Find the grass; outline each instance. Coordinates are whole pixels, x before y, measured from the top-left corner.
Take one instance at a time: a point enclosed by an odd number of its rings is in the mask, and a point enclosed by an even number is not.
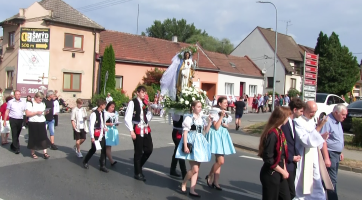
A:
[[[353,138],[353,136],[345,135],[344,136],[345,144],[345,148],[349,150],[353,150],[362,151],[362,147],[357,145],[352,142]]]
[[[244,128],[244,132],[255,136],[259,136],[261,135],[264,128],[267,122],[261,122],[254,124],[250,126]]]
[[[244,132],[251,135],[256,136],[260,136],[266,124],[266,122],[260,122],[255,124],[244,128]],[[362,161],[344,158],[344,160],[340,162],[340,164],[349,167],[354,168],[358,168],[362,169]],[[345,148],[349,150],[353,150],[362,151],[362,147],[360,146],[356,146],[356,145],[352,143],[353,136],[345,135],[344,136],[345,144]]]
[[[342,165],[353,168],[357,168],[362,169],[362,161],[349,159],[345,158],[344,159],[344,160],[340,162],[340,165]]]

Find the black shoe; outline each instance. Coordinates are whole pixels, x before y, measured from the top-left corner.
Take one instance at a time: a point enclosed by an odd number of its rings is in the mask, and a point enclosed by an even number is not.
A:
[[[111,163],[111,166],[113,166],[117,164],[117,161],[113,161],[115,162]]]
[[[134,177],[136,180],[145,181],[146,181],[145,177],[141,174],[136,174],[138,175],[134,175]]]
[[[17,150],[16,149],[15,154],[19,154],[20,152],[21,151]]]
[[[101,166],[99,170],[103,172],[108,173],[109,172],[107,168],[103,166],[102,168]]]
[[[51,144],[51,147],[49,147],[53,150],[58,150],[58,148],[55,144]]]
[[[189,196],[200,198],[201,196],[197,194],[192,194],[194,193],[189,192]]]
[[[236,126],[236,130],[239,130],[239,127],[241,126],[237,125]]]
[[[177,173],[175,169],[171,170],[170,169],[170,174],[171,176],[178,177],[178,178],[182,176],[181,175]]]
[[[222,191],[222,188],[221,187],[217,187],[213,182],[212,187],[215,188],[217,190]]]
[[[207,185],[212,188],[213,188],[213,186],[209,184],[208,180],[209,176],[208,175],[205,177]]]
[[[86,169],[89,169],[89,167],[88,163],[83,163],[83,167]]]

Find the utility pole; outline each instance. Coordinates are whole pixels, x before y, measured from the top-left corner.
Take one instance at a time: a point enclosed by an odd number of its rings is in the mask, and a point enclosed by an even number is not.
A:
[[[290,20],[286,22],[286,35],[288,35],[288,27],[292,25],[291,23],[290,25],[291,21]]]

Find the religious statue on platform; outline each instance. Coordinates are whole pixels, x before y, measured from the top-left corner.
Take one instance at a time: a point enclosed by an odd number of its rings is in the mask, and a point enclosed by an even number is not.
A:
[[[160,81],[161,87],[161,95],[170,97],[174,102],[176,99],[177,94],[180,96],[182,91],[186,88],[191,87],[193,83],[192,79],[194,75],[195,70],[197,66],[197,62],[192,60],[192,54],[197,51],[197,47],[190,46],[190,47],[183,48],[180,52],[175,55],[172,60],[172,63],[164,73]]]
[[[184,54],[182,64],[179,65],[179,69],[177,71],[177,76],[178,76],[177,81],[177,85],[176,86],[178,95],[183,90],[186,88],[191,87],[193,82],[192,80],[194,73],[194,69],[195,67],[193,62],[191,58],[190,57],[190,52],[184,52]]]

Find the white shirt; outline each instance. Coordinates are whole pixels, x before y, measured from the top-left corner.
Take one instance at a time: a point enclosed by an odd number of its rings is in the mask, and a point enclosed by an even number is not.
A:
[[[140,122],[136,122],[132,121],[134,110],[134,102],[131,100],[128,105],[127,108],[125,115],[125,124],[129,131],[133,131],[133,124],[137,124]],[[143,102],[138,98],[136,99],[138,99],[141,111],[141,120],[143,116],[143,108],[142,110]],[[152,114],[149,110],[146,115],[148,122],[151,121],[152,117]]]
[[[107,104],[112,101],[113,101],[113,99],[110,95],[109,97],[106,97],[106,100]]]
[[[90,135],[93,140],[94,137],[94,127],[96,120],[96,115],[93,111],[92,114],[90,116],[89,131]],[[101,133],[99,137],[100,138],[104,137],[103,136],[104,128],[106,128],[105,126],[104,119],[101,113],[100,117],[101,115],[100,119],[101,117]]]
[[[60,112],[59,106],[59,102],[56,100],[52,101],[54,102],[53,105],[54,103],[53,114],[56,115]]]
[[[33,105],[31,102],[27,102],[26,105],[26,110],[34,112],[43,111],[47,108],[43,102],[39,103],[33,101]],[[41,115],[36,115],[31,117],[30,116],[28,121],[31,122],[45,122],[46,120],[43,112]]]
[[[291,130],[293,138],[296,136],[294,136],[295,134],[293,128],[293,123],[291,118],[289,116],[288,121],[290,126],[292,131]]]
[[[79,129],[84,129],[84,125],[83,110],[82,109],[78,109],[78,114],[77,114],[79,126]]]

